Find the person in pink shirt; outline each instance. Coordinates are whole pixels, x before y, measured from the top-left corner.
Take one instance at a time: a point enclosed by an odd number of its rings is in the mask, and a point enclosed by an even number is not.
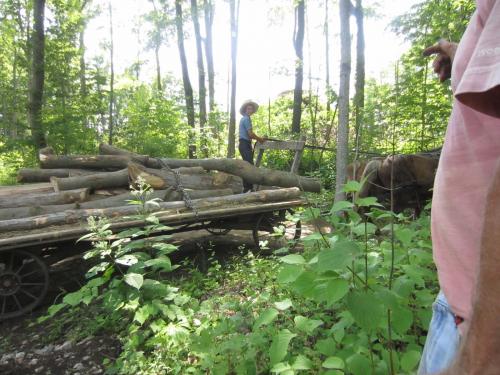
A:
[[[441,81],[451,78],[451,85],[455,98],[435,181],[431,217],[433,248],[441,290],[433,307],[433,315],[419,370],[419,375],[440,373],[448,375],[500,374],[500,139],[500,0],[476,0],[477,7],[459,44],[442,41],[424,51],[424,55],[436,55],[433,66]]]

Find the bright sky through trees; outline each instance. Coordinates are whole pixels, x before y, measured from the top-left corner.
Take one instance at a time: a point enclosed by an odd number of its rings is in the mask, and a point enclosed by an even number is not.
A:
[[[275,98],[281,92],[293,89],[294,53],[292,39],[294,17],[292,0],[241,0],[239,24],[237,102],[250,98],[262,102]],[[394,17],[408,11],[418,0],[381,0],[377,2],[366,0],[364,5],[375,9],[376,16],[365,18],[367,77],[378,78],[391,79],[392,65],[407,47],[403,40],[388,30],[387,25]],[[151,81],[154,76],[154,56],[152,50],[146,50],[147,32],[152,26],[144,20],[140,26],[139,41],[132,28],[137,27],[140,16],[152,10],[154,6],[147,0],[112,0],[115,29],[115,69],[119,74],[136,61],[138,53],[146,63],[141,71],[141,79]],[[323,32],[324,10],[324,1],[316,0],[307,3],[306,36],[304,42],[304,91],[309,89],[309,70],[311,70],[313,92],[324,93],[325,45]],[[225,110],[227,103],[227,86],[230,58],[230,45],[228,5],[225,1],[215,1],[214,38],[214,54],[216,74],[216,100]],[[103,11],[99,16],[89,22],[86,35],[87,57],[101,55],[108,58],[101,45],[109,39],[107,13]],[[331,79],[333,88],[337,91],[339,46],[338,31],[338,5],[332,1],[329,5],[330,21]],[[163,76],[169,73],[180,80],[180,65],[175,36],[173,34],[161,49],[161,67]],[[194,36],[191,19],[187,18],[185,25],[187,39],[185,43],[192,81],[196,90],[196,57]],[[94,4],[105,10],[108,0],[94,0]],[[189,7],[187,1],[184,12],[189,16]],[[352,32],[356,31],[354,19],[352,19]],[[355,59],[355,44],[353,44],[353,64]],[[385,78],[383,72],[389,72]]]

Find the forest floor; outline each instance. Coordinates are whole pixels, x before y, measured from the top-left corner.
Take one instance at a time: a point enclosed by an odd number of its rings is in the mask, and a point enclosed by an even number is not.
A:
[[[54,264],[50,269],[51,286],[45,300],[40,308],[28,315],[0,322],[0,374],[10,375],[41,374],[101,374],[105,372],[104,360],[112,361],[117,358],[121,349],[119,339],[112,332],[96,332],[90,327],[80,326],[76,328],[75,324],[88,318],[89,309],[81,311],[81,320],[74,316],[63,316],[57,319],[50,319],[38,324],[37,319],[45,314],[49,306],[65,293],[77,290],[85,280],[84,276],[89,266],[79,253]],[[206,268],[205,259],[200,254],[205,251],[213,252],[219,263],[223,264],[231,259],[232,255],[240,253],[245,249],[255,248],[250,231],[233,231],[223,236],[210,235],[205,230],[174,235],[173,242],[179,245],[178,259],[172,261],[182,262],[182,258],[187,259],[200,269]],[[280,248],[279,242],[269,244],[270,249]],[[305,233],[309,228],[304,228]]]

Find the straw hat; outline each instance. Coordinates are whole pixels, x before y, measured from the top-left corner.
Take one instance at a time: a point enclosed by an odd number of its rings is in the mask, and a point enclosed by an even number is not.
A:
[[[253,112],[257,112],[259,105],[255,102],[251,100],[246,100],[241,106],[239,111],[241,115],[245,115],[246,113],[246,108],[248,105],[252,105],[253,106],[255,111]]]

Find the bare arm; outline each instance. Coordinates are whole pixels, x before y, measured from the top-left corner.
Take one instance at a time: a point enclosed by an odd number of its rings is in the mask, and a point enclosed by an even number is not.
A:
[[[254,139],[261,143],[263,143],[265,140],[265,138],[263,138],[255,134],[252,129],[249,129],[247,133],[248,133],[248,136],[252,139]]]
[[[500,276],[499,272],[500,268],[500,165],[498,163],[493,183],[489,189],[486,204],[485,218],[482,236],[480,258],[480,267],[475,296],[473,312],[469,329],[455,363],[451,368],[441,374],[444,375],[500,375]]]

